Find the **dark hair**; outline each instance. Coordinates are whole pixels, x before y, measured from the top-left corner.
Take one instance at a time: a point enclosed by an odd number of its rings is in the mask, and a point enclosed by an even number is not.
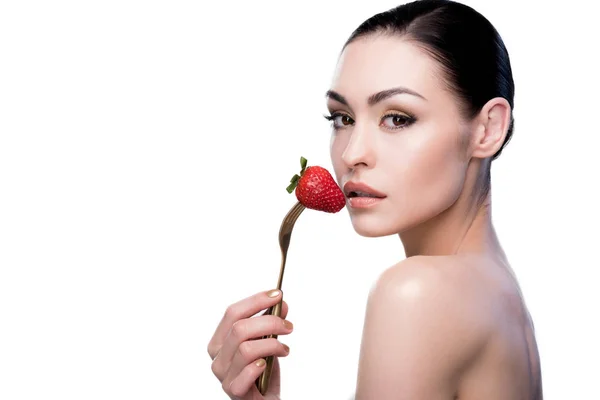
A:
[[[497,97],[505,98],[511,106],[511,118],[506,137],[502,146],[493,156],[492,160],[498,157],[512,136],[514,121],[512,114],[514,106],[514,85],[508,52],[498,32],[486,18],[470,7],[450,0],[417,0],[375,15],[364,22],[355,30],[345,44],[344,48],[358,38],[377,33],[402,35],[415,42],[430,54],[440,65],[444,74],[445,82],[450,90],[457,95],[466,117],[474,118],[489,99]]]

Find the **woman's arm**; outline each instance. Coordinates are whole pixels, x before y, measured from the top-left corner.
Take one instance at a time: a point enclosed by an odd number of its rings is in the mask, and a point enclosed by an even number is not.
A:
[[[411,257],[385,271],[380,277],[370,293],[367,308],[360,354],[357,383],[356,400],[376,399],[380,400],[405,399],[452,400],[456,394],[461,371],[478,352],[485,340],[487,330],[475,308],[469,304],[469,297],[458,282],[448,278],[439,260],[426,257]]]

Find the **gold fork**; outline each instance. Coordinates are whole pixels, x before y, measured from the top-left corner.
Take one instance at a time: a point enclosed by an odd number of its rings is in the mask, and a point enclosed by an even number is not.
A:
[[[299,202],[297,202],[289,211],[282,222],[279,233],[279,244],[281,249],[282,257],[277,289],[281,290],[282,283],[289,245],[293,228],[296,221],[305,208],[306,207]],[[266,368],[255,382],[261,394],[265,394],[268,388],[274,360],[274,356],[268,356],[266,359]],[[279,317],[281,313],[282,304],[282,300],[274,306],[269,308],[263,315],[275,315]],[[271,334],[262,338],[277,338],[277,334]]]

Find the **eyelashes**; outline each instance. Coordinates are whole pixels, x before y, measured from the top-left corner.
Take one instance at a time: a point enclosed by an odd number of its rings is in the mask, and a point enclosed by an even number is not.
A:
[[[389,121],[391,125],[384,124],[386,128],[391,129],[402,129],[407,127],[413,124],[417,120],[413,117],[405,114],[397,113],[390,113],[382,116],[382,123],[385,121]]]
[[[382,116],[379,125],[389,130],[396,130],[405,129],[417,121],[415,117],[403,113],[391,112]],[[330,115],[324,115],[324,118],[332,123],[332,128],[337,131],[353,125],[355,121],[347,114],[339,112],[334,112]]]
[[[351,117],[346,114],[341,113],[337,112],[335,112],[328,116],[326,114],[324,117],[331,122],[334,129],[340,129],[341,127],[350,125],[354,122]]]

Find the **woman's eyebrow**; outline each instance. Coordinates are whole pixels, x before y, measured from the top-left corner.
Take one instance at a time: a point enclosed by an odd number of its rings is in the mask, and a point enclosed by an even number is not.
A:
[[[347,106],[349,106],[349,105],[347,101],[343,96],[336,92],[332,90],[328,90],[325,95],[326,98],[330,98],[338,102]]]
[[[426,98],[418,93],[410,89],[403,87],[396,87],[390,89],[384,90],[372,95],[368,99],[368,103],[370,107],[381,101],[398,94],[407,94],[418,97],[426,101]]]
[[[415,96],[420,98],[424,100],[428,100],[425,97],[414,91],[410,89],[403,87],[397,87],[385,90],[384,90],[369,96],[368,101],[369,107],[390,97],[400,94],[407,94]],[[339,102],[344,105],[349,106],[348,101],[340,94],[332,90],[328,90],[325,96]]]

